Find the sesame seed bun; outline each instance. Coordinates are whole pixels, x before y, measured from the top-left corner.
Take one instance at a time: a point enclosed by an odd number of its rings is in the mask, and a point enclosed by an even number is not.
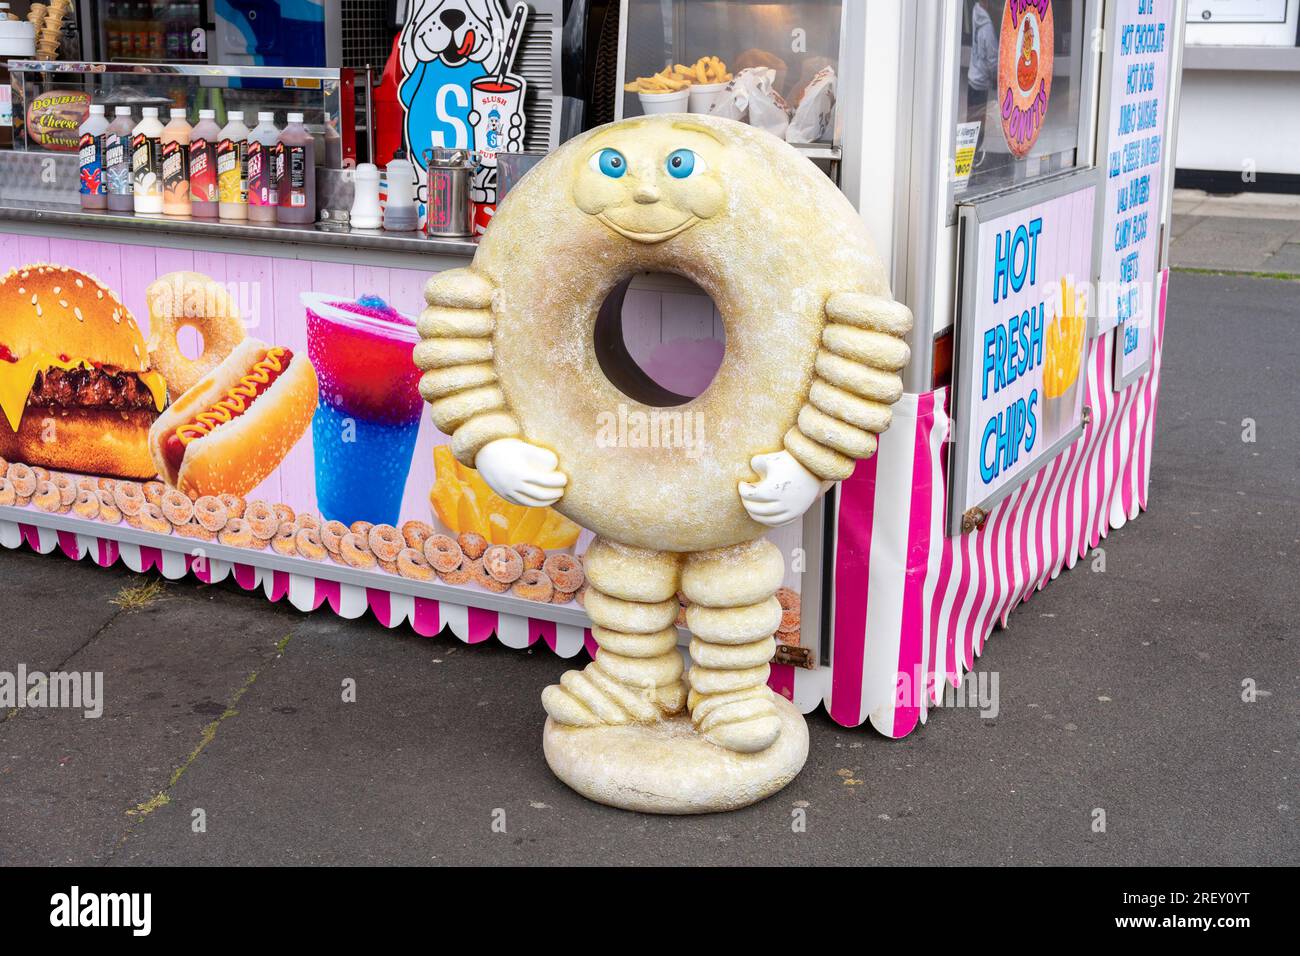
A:
[[[83,408],[41,408],[29,409],[16,433],[10,429],[8,423],[0,420],[0,458],[61,471],[135,479],[153,479],[157,474],[148,449],[148,433],[157,415],[150,411]]]
[[[5,345],[16,359],[34,352],[61,354],[129,372],[142,372],[151,368],[144,338],[131,312],[107,286],[94,277],[69,267],[44,264],[33,264],[11,271],[0,280],[0,345]]]

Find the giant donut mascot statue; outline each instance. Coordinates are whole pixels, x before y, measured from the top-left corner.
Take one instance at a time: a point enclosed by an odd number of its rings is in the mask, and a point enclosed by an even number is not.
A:
[[[782,610],[775,594],[784,576],[784,557],[764,532],[799,518],[831,483],[850,476],[857,460],[870,457],[900,395],[912,314],[894,298],[863,221],[829,178],[782,140],[734,121],[678,113],[633,119],[591,130],[556,149],[507,194],[468,268],[442,272],[428,281],[414,357],[436,426],[452,436],[452,453],[505,499],[524,506],[552,506],[597,535],[583,557],[588,584],[584,602],[598,650],[594,660],[543,691],[545,755],[556,776],[591,800],[643,812],[694,813],[739,808],[774,794],[796,776],[807,757],[808,733],[801,713],[766,685]],[[596,318],[611,289],[642,271],[680,274],[710,294],[722,318],[726,348],[714,381],[687,406],[705,427],[694,447],[613,447],[597,438],[599,417],[621,406],[653,412],[612,383],[598,357]],[[690,669],[677,648],[678,591],[686,596]]]

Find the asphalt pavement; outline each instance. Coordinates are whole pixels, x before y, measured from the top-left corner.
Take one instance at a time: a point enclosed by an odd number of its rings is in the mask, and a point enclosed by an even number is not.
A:
[[[911,737],[891,742],[868,728],[839,728],[821,711],[810,715],[811,754],[805,770],[785,791],[757,806],[727,815],[657,819],[587,803],[552,777],[542,757],[539,691],[570,666],[544,649],[524,652],[387,630],[368,618],[345,622],[326,610],[306,615],[230,585],[174,582],[130,608],[136,574],[23,550],[0,552],[0,669],[103,671],[105,704],[98,720],[62,709],[0,712],[0,864],[744,864],[1243,864],[1300,862],[1298,766],[1300,597],[1294,582],[1300,556],[1300,433],[1296,378],[1300,365],[1300,282],[1178,272],[1173,276],[1149,511],[1105,540],[1105,571],[1083,561],[1018,610],[989,643],[978,670],[999,675],[998,716],[965,707],[939,710]]]

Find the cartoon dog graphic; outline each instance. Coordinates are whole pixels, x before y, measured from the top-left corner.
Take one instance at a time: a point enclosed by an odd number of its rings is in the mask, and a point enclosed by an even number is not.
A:
[[[509,17],[501,0],[410,0],[401,43],[404,71],[409,76],[417,72],[417,64],[438,61],[449,68],[459,68],[468,64],[480,64],[482,68],[478,75],[497,72],[504,51],[505,29]]]
[[[517,147],[522,138],[522,109],[513,116],[480,116],[474,109],[472,83],[501,72],[510,18],[503,0],[410,0],[399,44],[404,78],[399,86],[399,98],[405,110],[403,141],[412,162],[416,165],[420,203],[427,203],[424,170],[424,151],[433,147],[491,150]],[[472,186],[476,203],[495,200],[495,168],[489,172],[481,169]]]

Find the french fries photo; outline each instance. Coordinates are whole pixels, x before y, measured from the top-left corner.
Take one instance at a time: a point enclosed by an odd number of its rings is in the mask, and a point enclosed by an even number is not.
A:
[[[716,56],[706,56],[698,59],[693,65],[673,64],[650,76],[640,77],[624,86],[625,91],[648,94],[677,92],[693,85],[703,85],[729,82],[732,77],[724,62]]]

